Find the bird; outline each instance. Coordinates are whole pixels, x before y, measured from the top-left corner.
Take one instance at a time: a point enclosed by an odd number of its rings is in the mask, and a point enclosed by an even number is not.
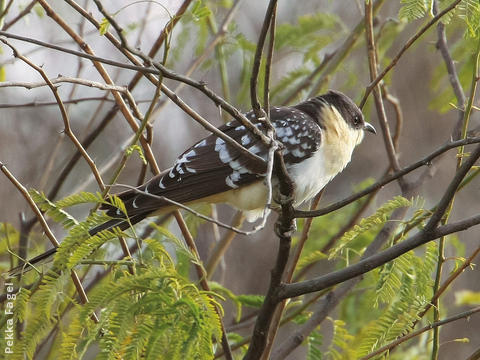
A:
[[[196,203],[226,203],[244,212],[248,221],[252,222],[262,216],[267,200],[268,189],[266,183],[269,147],[237,120],[233,120],[217,128],[250,152],[265,161],[255,161],[214,133],[202,138],[177,157],[170,169],[158,175],[139,187],[116,194],[124,203],[126,214],[116,207],[106,202],[99,208],[107,213],[112,219],[91,229],[88,233],[92,236],[103,230],[117,227],[124,230],[150,216],[168,213],[176,209],[167,199],[189,206]],[[361,143],[365,131],[376,134],[375,128],[365,120],[362,112],[351,99],[340,91],[330,90],[325,93],[292,106],[270,107],[269,112],[276,139],[281,145],[286,169],[293,183],[293,206],[298,207],[306,203],[322,190],[350,161],[355,147]],[[244,115],[260,130],[265,133],[267,129],[264,121],[257,119],[253,110]],[[29,262],[39,261],[55,252],[53,248],[49,254],[40,255]],[[271,182],[274,189],[278,182],[273,174]],[[278,204],[273,204],[273,208],[279,208]]]

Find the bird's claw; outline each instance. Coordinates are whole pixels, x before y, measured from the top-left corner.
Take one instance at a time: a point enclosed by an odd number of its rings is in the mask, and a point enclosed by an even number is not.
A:
[[[292,236],[296,233],[297,229],[296,222],[297,221],[293,220],[292,221],[288,227],[285,227],[283,223],[281,221],[277,221],[275,225],[274,230],[277,236],[282,238],[283,237],[290,237]]]
[[[287,204],[293,202],[294,198],[293,194],[291,195],[285,195],[279,192],[276,194],[275,195],[275,202],[280,205]]]

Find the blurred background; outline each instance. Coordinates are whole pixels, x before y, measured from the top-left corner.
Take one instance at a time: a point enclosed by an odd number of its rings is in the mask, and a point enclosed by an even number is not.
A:
[[[35,188],[48,194],[62,170],[75,152],[75,148],[63,133],[63,124],[57,105],[44,105],[55,100],[47,87],[28,89],[16,86],[0,87],[0,159],[26,188]],[[386,81],[389,93],[399,100],[404,118],[398,149],[400,163],[405,166],[422,158],[449,140],[459,114],[449,103],[455,103],[442,58],[436,47],[437,32],[433,27],[405,54]],[[294,87],[320,64],[324,56],[336,50],[362,20],[364,4],[360,1],[336,1],[310,0],[299,2],[281,1],[278,6],[277,22],[280,32],[283,26],[299,26],[299,33],[303,33],[302,21],[313,28],[305,37],[285,39],[274,54],[271,104],[282,104]],[[223,42],[228,76],[228,92],[223,88],[218,66],[210,52],[190,77],[205,82],[216,92],[225,96],[242,111],[249,111],[248,72],[268,1],[241,1],[234,13]],[[238,294],[265,294],[277,249],[277,240],[272,231],[274,214],[265,229],[251,237],[236,236],[213,278]],[[161,169],[168,168],[180,153],[208,133],[162,94],[160,101],[162,105],[153,118],[153,151]],[[349,196],[364,179],[380,179],[389,164],[381,134],[374,136],[368,134],[356,150],[351,163],[328,187],[321,201],[323,206]],[[125,29],[128,40],[144,52],[148,51],[169,18],[167,11],[174,14],[182,2],[171,0],[158,3],[136,3],[117,13],[115,18]],[[62,99],[97,99],[67,104],[72,130],[81,140],[95,128],[114,105],[111,95],[98,89],[64,83],[57,88]],[[88,60],[28,43],[10,39],[10,43],[53,78],[60,75],[104,82]],[[319,93],[331,88],[343,91],[358,103],[369,80],[364,34],[362,32],[355,47],[320,86]],[[196,23],[202,20],[189,19],[180,22],[173,32],[167,66],[182,75],[202,53],[212,36]],[[107,182],[133,133],[119,112],[87,150]],[[398,21],[399,1],[385,1],[375,20],[381,46],[380,63],[383,68],[423,21]],[[444,326],[441,331],[440,359],[465,358],[480,346],[480,320],[477,315],[468,322],[460,321]],[[67,35],[40,8],[34,7],[30,14],[7,29],[11,33],[79,50]],[[80,33],[98,56],[126,63],[125,58],[92,26],[62,1],[52,1],[50,6]],[[455,172],[455,151],[451,151],[433,165],[419,192],[426,209],[436,204]],[[0,220],[19,228],[21,215],[30,220],[33,214],[23,198],[3,174],[0,178]],[[34,83],[42,80],[36,72],[13,56],[10,48],[0,45],[1,81]],[[452,23],[447,32],[452,53],[467,95],[471,69],[468,65],[472,49],[464,45],[462,24]],[[80,158],[53,200],[81,191],[99,191],[84,160]],[[455,292],[462,289],[480,291],[479,271],[477,267],[466,270],[442,299],[443,317],[465,310],[455,304]],[[478,213],[480,200],[479,179],[475,180],[457,196],[450,221],[455,221]],[[184,87],[176,93],[192,107],[215,125],[221,125],[225,120],[213,103],[197,90]],[[455,247],[447,245],[446,256],[459,256],[458,248],[464,248],[463,256],[468,256],[479,244],[479,231],[474,228],[459,234]],[[203,260],[225,231],[214,229],[210,223],[200,226],[196,242]],[[142,112],[146,111],[156,89],[143,78],[132,93]],[[397,182],[381,189],[363,216],[366,216],[400,192]],[[117,183],[136,185],[141,160],[133,154]],[[116,85],[126,86],[134,75],[133,71],[106,66]],[[219,26],[228,12],[228,1],[206,2]],[[29,256],[34,255],[50,245],[36,227],[37,237],[31,244]],[[235,210],[220,204],[216,210],[220,220],[231,223]],[[370,99],[364,111],[367,120],[380,130],[375,110]],[[133,2],[123,1],[103,1],[104,6],[112,13]],[[31,2],[17,1],[4,25]],[[102,18],[92,1],[79,1],[98,19]],[[88,206],[71,209],[73,216],[84,218],[88,212]],[[310,271],[308,278],[324,273],[328,268],[324,263]],[[308,97],[312,88],[307,88],[289,102],[293,104]],[[387,113],[392,129],[397,124],[393,108],[387,104]],[[293,329],[288,327],[281,329],[277,340],[281,342]],[[470,129],[479,126],[479,113],[473,112]],[[52,223],[53,230],[59,239],[65,234],[59,225]],[[305,350],[300,348],[288,359],[303,359]],[[332,327],[326,321],[323,329],[326,344]],[[232,309],[227,306],[225,324],[233,322]],[[446,261],[445,276],[454,269],[455,261]],[[179,83],[165,79],[166,85],[175,90]],[[289,81],[293,69],[303,75]],[[414,179],[425,170],[420,169],[407,177]],[[470,343],[455,342],[451,340],[469,337]],[[306,20],[324,16],[313,25]],[[171,230],[179,233],[172,221]],[[155,57],[161,60],[162,51]]]

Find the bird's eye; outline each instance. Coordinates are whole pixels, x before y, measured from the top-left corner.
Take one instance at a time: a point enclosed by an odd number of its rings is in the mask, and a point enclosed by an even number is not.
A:
[[[357,126],[361,124],[361,118],[358,116],[354,116],[353,120],[353,124]]]

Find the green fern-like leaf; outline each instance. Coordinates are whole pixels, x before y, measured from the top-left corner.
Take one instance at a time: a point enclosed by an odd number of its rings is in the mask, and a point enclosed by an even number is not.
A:
[[[90,203],[103,203],[104,199],[100,193],[81,192],[76,194],[73,194],[55,202],[55,206],[61,209],[81,204]]]
[[[20,288],[16,295],[15,299],[14,316],[15,321],[23,322],[26,318],[28,307],[27,307],[30,300],[31,291],[28,289],[24,288]]]
[[[29,318],[27,322],[26,327],[22,334],[22,338],[15,346],[23,356],[17,357],[22,360],[24,355],[29,359],[33,359],[34,354],[38,344],[42,341],[54,325],[54,315],[58,314],[65,304],[70,302],[65,286],[68,275],[59,275],[51,272],[44,275],[43,279],[36,292],[32,295],[30,294],[30,302],[33,308],[31,312],[36,315]]]
[[[73,248],[71,254],[68,259],[67,266],[70,270],[72,268],[96,250],[105,243],[113,239],[115,239],[121,236],[125,236],[126,234],[116,228],[108,230],[104,230],[94,235],[89,237],[83,241],[80,245]]]
[[[328,256],[319,250],[314,250],[316,251],[310,252],[304,256],[301,257],[295,270],[297,272],[301,271],[301,270],[307,266],[320,260],[326,259]]]
[[[167,229],[161,226],[155,225],[157,224],[152,223],[151,226],[153,226],[159,234],[163,236],[165,240],[172,242],[177,248],[179,250],[184,254],[188,256],[189,259],[193,262],[197,263],[201,263],[201,262],[190,250],[186,245],[184,241],[181,240],[172,233]]]
[[[72,216],[62,209],[55,204],[48,200],[45,194],[34,189],[29,190],[30,195],[40,209],[45,212],[51,218],[56,222],[62,224],[66,228],[70,228],[78,224],[77,220]]]
[[[330,252],[329,259],[330,259],[336,256],[345,249],[348,244],[361,234],[369,230],[375,226],[382,225],[388,221],[388,217],[393,210],[402,207],[407,207],[412,205],[412,202],[400,196],[397,196],[386,203],[379,208],[377,210],[374,214],[366,218],[362,219],[358,225],[355,225],[353,229],[345,233],[339,241],[337,246]]]
[[[341,320],[333,320],[334,329],[331,344],[326,354],[327,358],[335,360],[339,360],[343,358],[341,353],[347,354],[351,352],[349,344],[353,340],[353,336],[349,333],[345,326],[347,326],[345,322]]]
[[[95,226],[99,225],[111,219],[111,218],[103,213],[93,213],[88,216],[86,220],[79,223],[70,229],[68,234],[62,242],[55,255],[53,264],[54,268],[60,270],[66,267],[69,260],[72,252],[85,241],[90,237],[89,230]]]
[[[424,0],[401,0],[402,7],[400,9],[399,14],[399,18],[403,18],[410,22],[411,21],[423,18],[427,14],[429,7],[430,1]]]
[[[458,9],[458,13],[460,17],[464,20],[467,28],[466,33],[467,37],[474,39],[480,38],[480,3],[475,0],[464,0],[459,4]]]
[[[81,338],[83,330],[83,327],[78,317],[74,316],[69,323],[68,329],[68,333],[63,333],[62,336],[61,346],[59,352],[59,360],[72,360],[81,358],[77,351],[77,343],[79,338]]]
[[[10,248],[12,248],[18,244],[20,233],[16,230],[14,226],[8,223],[2,222],[0,225],[0,253],[3,254],[7,253]]]
[[[398,291],[402,285],[402,279],[410,270],[413,257],[413,252],[409,252],[382,266],[380,273],[380,278],[377,285],[375,301],[374,302],[377,307],[379,303],[388,303],[396,297]]]
[[[300,67],[290,71],[278,81],[274,85],[270,93],[272,99],[272,103],[281,103],[281,99],[291,92],[294,87],[307,76],[311,74],[312,70],[305,66]],[[301,95],[301,91],[298,95],[299,99]]]
[[[176,275],[174,265],[167,259],[154,267],[139,268],[135,276],[118,271],[113,281],[105,283],[90,294],[90,302],[75,309],[79,324],[87,324],[90,314],[97,309],[104,309],[100,314],[100,324],[94,328],[85,329],[81,336],[81,342],[78,338],[79,326],[67,330],[66,337],[70,343],[70,349],[76,343],[87,342],[97,338],[100,351],[96,359],[116,359],[120,358],[133,359],[143,358],[148,359],[211,359],[213,355],[213,339],[221,339],[220,322],[217,312],[209,294],[198,290],[195,286]],[[102,337],[96,338],[101,330]]]
[[[139,156],[144,164],[147,164],[147,161],[144,154],[142,149],[138,144],[134,144],[134,145],[129,146],[125,151],[126,156],[129,157],[135,152],[138,153]]]
[[[356,356],[359,357],[366,355],[411,330],[414,323],[418,318],[417,315],[428,301],[417,293],[417,288],[415,285],[415,271],[412,266],[409,273],[404,275],[401,280],[402,284],[397,294],[396,298],[392,298],[390,304],[382,315],[376,320],[371,322],[362,332],[364,336],[359,337],[359,344],[350,344],[357,349]]]
[[[323,353],[320,348],[323,342],[323,336],[318,331],[314,331],[308,336],[307,343],[308,347],[307,360],[322,360],[323,356]]]

